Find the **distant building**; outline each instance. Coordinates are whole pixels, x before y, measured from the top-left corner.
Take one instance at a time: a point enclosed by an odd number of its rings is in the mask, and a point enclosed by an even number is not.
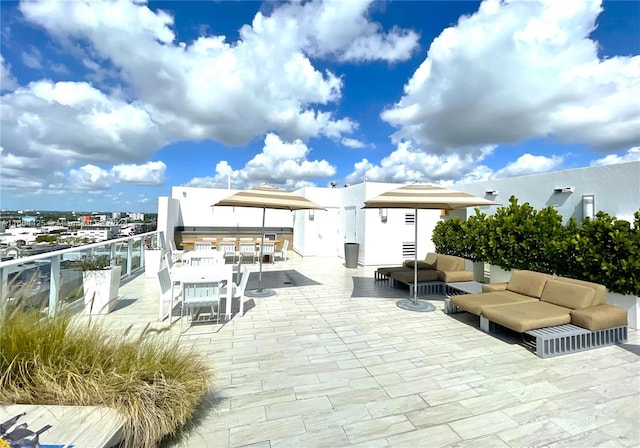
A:
[[[77,236],[80,238],[85,238],[96,242],[105,241],[110,239],[114,239],[118,237],[120,232],[120,227],[115,225],[111,226],[95,226],[85,227],[77,232]]]
[[[117,220],[121,218],[121,212],[112,212],[111,219],[113,220]]]
[[[145,216],[144,213],[134,212],[130,213],[128,213],[128,217],[133,220],[138,221],[144,221]]]

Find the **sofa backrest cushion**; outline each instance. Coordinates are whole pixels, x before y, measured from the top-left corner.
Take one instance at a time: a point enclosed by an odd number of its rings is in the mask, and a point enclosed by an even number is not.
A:
[[[433,265],[423,260],[418,260],[417,262],[417,266],[419,270],[422,269],[433,269]],[[413,269],[415,265],[416,264],[414,260],[407,260],[403,263],[405,267]]]
[[[595,294],[592,306],[606,304],[607,292],[607,288],[603,285],[587,281],[569,278],[563,277],[554,277],[554,279],[560,281],[587,287],[593,289]]]
[[[436,253],[427,253],[424,262],[429,265],[433,268],[435,269],[435,265],[438,257],[438,254]]]
[[[507,285],[506,289],[510,291],[536,298],[540,298],[548,278],[550,277],[545,274],[524,270],[514,270]]]
[[[439,271],[458,271],[465,270],[465,262],[463,258],[457,257],[455,256],[438,254],[436,263],[435,264],[435,268]]]
[[[546,281],[540,300],[571,309],[580,309],[592,306],[595,294],[594,290],[589,287],[567,282],[559,281],[556,279]]]

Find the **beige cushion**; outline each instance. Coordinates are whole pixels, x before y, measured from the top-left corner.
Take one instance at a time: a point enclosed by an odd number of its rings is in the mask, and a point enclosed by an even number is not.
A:
[[[494,283],[484,284],[482,286],[482,292],[487,292],[504,291],[506,290],[508,283],[506,282],[502,282],[498,283]]]
[[[603,285],[597,283],[581,280],[563,277],[554,277],[555,280],[588,287],[594,290],[595,294],[592,305],[606,304],[607,288]]]
[[[439,255],[435,264],[435,268],[439,271],[454,271],[465,270],[465,263],[463,258],[447,255]]]
[[[473,314],[479,315],[485,311],[488,307],[508,305],[517,303],[538,301],[537,299],[508,291],[501,291],[499,292],[490,292],[486,293],[452,296],[450,300],[457,306]]]
[[[434,253],[427,253],[427,254],[424,261],[433,268],[435,268],[435,264],[437,260],[438,256],[438,254]]]
[[[422,260],[418,260],[417,263],[418,269],[433,269],[433,265]],[[416,264],[414,260],[408,260],[404,262],[405,266],[413,269],[415,265]]]
[[[483,310],[482,315],[490,321],[511,329],[521,333],[529,330],[567,324],[571,322],[570,309],[552,304],[547,302],[537,301],[501,306],[490,307]]]
[[[521,270],[514,270],[511,276],[506,289],[518,293],[526,295],[531,297],[540,298],[544,287],[548,277],[547,275],[531,271]]]
[[[460,282],[473,281],[474,277],[473,272],[464,270],[460,271],[438,271],[438,280],[449,283],[454,282]]]
[[[541,296],[542,301],[569,308],[574,309],[586,308],[592,305],[595,293],[592,288],[571,283],[554,280],[547,281]]]
[[[622,308],[611,305],[605,304],[582,309],[576,309],[571,312],[571,323],[578,326],[594,331],[610,328],[623,326],[627,326],[627,311]]]
[[[391,267],[381,267],[377,269],[377,272],[382,275],[387,276],[391,273],[393,272],[400,271],[408,269],[407,268],[403,266],[395,266]]]
[[[390,277],[402,283],[413,284],[414,280],[414,269],[408,270],[407,268],[406,270],[393,272],[390,275]],[[417,271],[418,277],[418,282],[434,281],[438,279],[438,272],[434,270],[428,269],[420,269]]]

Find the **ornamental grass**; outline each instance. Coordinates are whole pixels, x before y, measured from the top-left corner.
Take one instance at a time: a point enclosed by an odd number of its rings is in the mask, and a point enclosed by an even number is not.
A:
[[[211,366],[197,353],[170,339],[160,330],[153,330],[148,327],[137,337],[130,334],[131,328],[118,334],[94,323],[80,325],[64,312],[52,317],[44,316],[40,310],[17,306],[6,307],[7,300],[3,300],[6,306],[0,307],[0,404],[22,404],[96,406],[106,406],[116,410],[125,418],[123,447],[155,447],[166,437],[175,435],[189,420],[208,392],[212,376]]]

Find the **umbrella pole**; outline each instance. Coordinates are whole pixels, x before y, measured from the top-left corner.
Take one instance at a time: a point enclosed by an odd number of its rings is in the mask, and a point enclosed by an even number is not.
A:
[[[277,293],[271,289],[263,289],[261,285],[262,276],[263,260],[263,253],[265,234],[265,220],[266,208],[263,208],[262,229],[261,239],[260,244],[259,265],[259,269],[258,288],[254,290],[248,290],[245,292],[245,296],[250,297],[254,297],[263,298],[275,295]]]
[[[262,272],[263,256],[263,252],[265,233],[265,222],[266,208],[263,208],[262,226],[262,230],[260,248],[259,262],[260,266],[259,272],[258,291],[258,292],[262,292],[261,283]]]
[[[414,209],[415,216],[414,225],[414,277],[413,290],[414,288],[413,298],[403,299],[397,302],[396,305],[401,308],[406,310],[424,312],[435,311],[435,306],[429,302],[424,300],[420,301],[418,299],[418,259],[417,255],[418,249],[418,207]]]
[[[415,215],[414,224],[414,240],[415,244],[414,251],[414,305],[417,305],[418,301],[417,294],[418,284],[417,280],[418,276],[417,274],[418,270],[417,258],[418,246],[418,210],[416,207],[414,210]]]

